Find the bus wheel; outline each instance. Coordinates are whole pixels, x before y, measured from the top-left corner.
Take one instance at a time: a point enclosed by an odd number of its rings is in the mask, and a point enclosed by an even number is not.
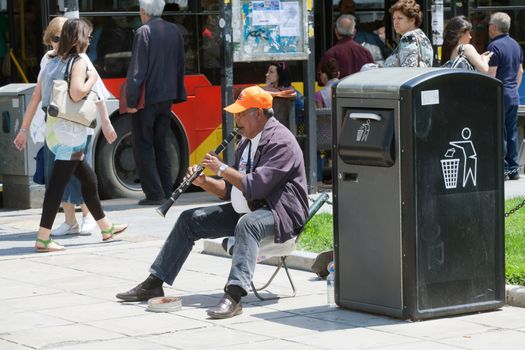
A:
[[[131,118],[126,116],[116,118],[112,119],[113,126],[117,134],[117,139],[112,144],[108,144],[101,133],[98,138],[95,161],[95,169],[98,180],[99,193],[101,198],[139,197],[143,195],[140,183],[140,179],[137,171],[133,154],[131,131]],[[172,169],[172,177],[174,180],[179,178],[181,174],[180,169],[180,147],[175,137],[172,132],[171,142],[168,143],[168,154],[170,154]]]

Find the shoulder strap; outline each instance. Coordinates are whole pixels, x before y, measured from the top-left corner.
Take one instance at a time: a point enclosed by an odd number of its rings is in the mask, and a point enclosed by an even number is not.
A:
[[[72,69],[74,64],[76,60],[80,58],[80,56],[75,54],[67,60],[66,69],[64,75],[64,79],[67,83],[68,89],[68,94],[71,99],[70,90],[70,82],[72,73]]]
[[[458,56],[463,56],[464,54],[464,44],[460,44],[460,46],[458,48]]]

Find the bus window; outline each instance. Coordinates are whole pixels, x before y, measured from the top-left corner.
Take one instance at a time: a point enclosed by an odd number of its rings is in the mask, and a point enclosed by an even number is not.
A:
[[[220,85],[221,59],[220,52],[221,54],[220,39],[220,29],[218,25],[219,17],[218,15],[208,15],[204,16],[199,16],[200,31],[199,43],[200,41],[200,58],[199,63],[200,72],[205,75],[212,84],[216,85]]]
[[[195,15],[189,15],[182,13],[177,13],[167,12],[161,17],[166,20],[175,23],[184,39],[185,59],[185,74],[194,74],[198,73],[197,54],[197,45],[196,34],[197,30],[195,20]]]
[[[90,21],[93,26],[92,38],[87,53],[102,78],[119,77],[125,76],[130,61],[134,32],[141,24],[138,16],[135,15],[131,16],[114,16],[116,17],[105,16],[81,17]]]

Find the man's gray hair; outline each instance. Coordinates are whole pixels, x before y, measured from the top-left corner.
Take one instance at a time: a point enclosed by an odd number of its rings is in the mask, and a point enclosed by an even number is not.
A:
[[[161,16],[165,6],[165,1],[163,0],[139,0],[139,7],[143,9],[147,16]]]
[[[505,34],[508,34],[510,30],[511,20],[510,16],[506,13],[502,12],[497,12],[493,14],[492,14],[490,18],[490,22],[488,23],[495,25],[498,31]]]
[[[338,17],[336,21],[336,29],[339,34],[340,35],[346,37],[353,37],[355,33],[355,30],[356,20],[355,16],[349,14],[345,14]],[[344,20],[349,20],[347,21]],[[347,22],[345,23],[342,22]]]
[[[274,113],[273,108],[270,108],[266,109],[262,109],[263,113],[267,119],[268,119],[274,116]]]

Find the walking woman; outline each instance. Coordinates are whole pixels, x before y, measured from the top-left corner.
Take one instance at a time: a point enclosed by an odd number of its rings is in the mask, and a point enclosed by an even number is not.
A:
[[[62,206],[64,210],[65,222],[51,232],[52,236],[60,236],[69,234],[90,235],[97,225],[84,202],[82,195],[79,181],[73,176],[66,186],[62,200]],[[45,54],[42,59],[40,65],[40,73],[38,79],[40,81],[41,76],[49,60],[57,55],[57,53],[62,27],[67,18],[63,17],[55,17],[50,22],[43,35],[43,43],[47,46],[51,46],[52,49]],[[14,141],[15,146],[20,150],[24,148],[26,144],[28,135],[29,127],[31,125],[42,97],[41,84],[38,83],[33,93],[23,118],[22,125]],[[104,100],[110,96],[101,79],[97,79],[93,89],[101,99],[97,102],[97,106],[100,117],[102,131],[108,143],[112,143],[117,136],[109,118],[105,102]],[[45,177],[50,178],[54,162],[54,155],[44,143],[45,173]],[[93,129],[88,129],[88,136],[86,148],[86,160],[91,166],[92,162],[91,142],[92,142]],[[82,220],[80,226],[77,222],[75,211],[75,205],[80,205],[82,212]],[[96,71],[93,65],[85,54],[80,54],[85,58],[88,65],[88,69]],[[39,138],[43,138],[45,127],[40,127],[37,131]],[[37,122],[38,125],[44,125],[44,116],[37,115],[37,118],[42,117],[41,122]]]
[[[392,20],[393,26],[397,34],[401,35],[399,43],[393,52],[385,61],[384,67],[431,67],[433,60],[433,51],[431,43],[429,39],[419,27],[422,22],[422,12],[419,4],[414,0],[398,0],[389,10],[392,15]]]
[[[111,240],[114,235],[120,233],[126,229],[128,225],[113,225],[106,217],[99,201],[96,176],[85,160],[87,140],[87,127],[47,115],[46,132],[46,143],[51,152],[56,156],[50,178],[45,180],[48,184],[44,199],[42,215],[35,245],[35,249],[39,252],[47,252],[65,250],[62,246],[50,239],[51,230],[65,187],[73,174],[81,182],[81,191],[85,202],[101,230],[103,241]],[[42,107],[45,111],[50,103],[53,81],[63,79],[68,61],[81,53],[85,53],[89,44],[90,24],[80,19],[68,19],[63,25],[56,57],[50,58],[43,71],[40,79],[42,98]],[[99,77],[93,70],[88,70],[86,61],[82,57],[75,61],[71,69],[70,90],[70,95],[73,101],[79,101],[87,95]]]
[[[442,49],[442,62],[446,62],[442,67],[459,68],[463,68],[471,70],[475,69],[488,75],[489,67],[488,63],[493,53],[487,51],[480,55],[477,51],[474,46],[470,44],[472,24],[463,16],[456,16],[451,19],[446,26],[444,32],[444,41]]]

